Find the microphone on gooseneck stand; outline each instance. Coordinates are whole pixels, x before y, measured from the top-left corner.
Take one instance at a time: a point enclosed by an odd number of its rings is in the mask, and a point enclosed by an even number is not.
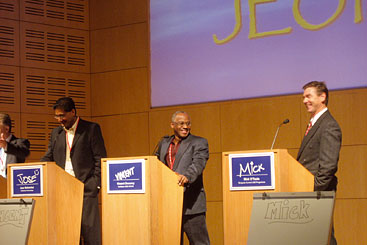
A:
[[[276,139],[280,128],[283,124],[286,124],[290,122],[289,119],[285,119],[278,127],[275,135],[273,141],[271,148],[271,150],[272,150]]]
[[[159,145],[160,145],[164,138],[165,139],[166,139],[170,137],[169,135],[164,135],[159,141],[156,145],[153,151],[152,155],[157,156],[158,156],[157,150]]]

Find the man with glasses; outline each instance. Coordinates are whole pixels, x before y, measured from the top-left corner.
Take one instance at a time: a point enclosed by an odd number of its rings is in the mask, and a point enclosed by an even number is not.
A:
[[[174,134],[170,137],[164,137],[159,144],[157,152],[155,153],[159,160],[168,166],[173,171],[177,173],[178,179],[178,185],[185,187],[183,205],[183,212],[181,234],[181,245],[183,240],[183,232],[185,232],[189,240],[190,244],[210,244],[206,223],[206,198],[203,183],[203,179],[202,174],[207,162],[209,155],[208,143],[207,139],[190,134],[191,124],[189,115],[183,111],[178,111],[173,114],[170,126],[173,130]]]
[[[11,119],[9,115],[4,113],[0,113],[0,175],[6,178],[6,170],[7,164],[14,163],[21,163],[25,162],[25,158],[29,155],[30,142],[26,139],[18,138],[11,133],[12,126],[11,123]]]
[[[42,157],[41,161],[53,161],[71,175],[75,177],[84,183],[84,192],[82,218],[81,237],[82,235],[85,244],[101,244],[100,220],[98,204],[98,194],[101,182],[101,158],[105,158],[107,155],[100,127],[98,124],[84,120],[77,116],[75,104],[71,97],[65,97],[57,100],[53,107],[55,115],[55,119],[62,125],[52,130],[52,131],[47,153]]]

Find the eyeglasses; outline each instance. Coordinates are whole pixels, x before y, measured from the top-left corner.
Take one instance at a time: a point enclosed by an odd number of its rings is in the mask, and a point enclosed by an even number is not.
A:
[[[65,118],[66,114],[61,114],[59,115],[54,115],[54,118],[57,119],[61,119]]]
[[[191,126],[191,122],[189,121],[185,122],[181,121],[179,122],[175,122],[173,123],[179,126],[182,126],[180,127],[187,125],[185,126],[190,127]]]

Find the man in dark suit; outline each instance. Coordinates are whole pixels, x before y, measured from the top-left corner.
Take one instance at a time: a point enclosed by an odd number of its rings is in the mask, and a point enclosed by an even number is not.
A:
[[[170,126],[175,134],[170,137],[164,137],[160,143],[156,154],[159,160],[165,164],[175,172],[177,173],[178,179],[178,184],[185,187],[183,203],[182,232],[181,230],[181,244],[183,240],[183,232],[185,232],[189,240],[190,244],[210,244],[206,223],[206,198],[203,183],[203,179],[202,174],[209,157],[208,143],[207,139],[190,134],[191,124],[189,115],[186,112],[178,111],[173,114]]]
[[[298,153],[297,160],[311,172],[314,176],[314,191],[336,191],[338,181],[335,175],[337,171],[340,150],[341,146],[342,136],[341,129],[336,121],[329,112],[327,107],[328,101],[328,90],[324,82],[313,81],[304,85],[303,102],[311,117]],[[329,244],[337,244],[333,233]]]
[[[98,194],[101,182],[101,159],[107,156],[100,127],[98,124],[84,120],[76,115],[76,108],[73,100],[69,97],[59,98],[53,107],[55,113],[55,117],[61,125],[52,131],[47,153],[42,157],[41,161],[54,161],[67,172],[75,177],[84,183],[84,192],[81,233],[85,244],[101,244],[100,220],[98,204]]]
[[[29,155],[30,142],[26,139],[20,138],[15,137],[11,132],[11,119],[9,115],[4,113],[0,113],[0,175],[6,178],[6,168],[7,164],[14,163],[21,163],[25,162],[25,158]]]

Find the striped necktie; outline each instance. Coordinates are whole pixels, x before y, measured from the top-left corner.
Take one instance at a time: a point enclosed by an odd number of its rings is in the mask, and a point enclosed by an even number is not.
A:
[[[312,122],[310,121],[306,130],[305,135],[306,137],[309,131],[312,127]]]
[[[0,148],[0,168],[1,172],[4,171],[5,171],[6,160],[5,158],[4,149],[2,148]]]

